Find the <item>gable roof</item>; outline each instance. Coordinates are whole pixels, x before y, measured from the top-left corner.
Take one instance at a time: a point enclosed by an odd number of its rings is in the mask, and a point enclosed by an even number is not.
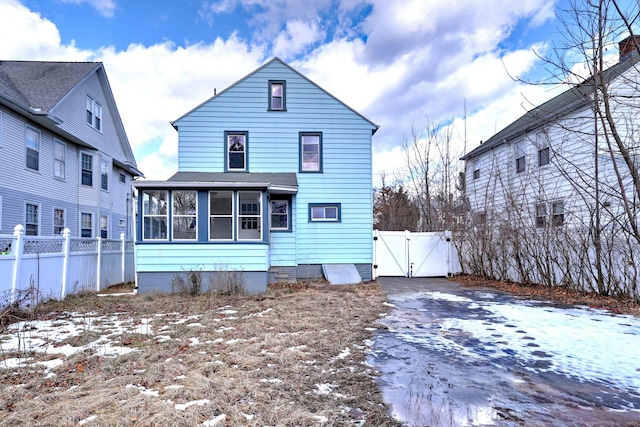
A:
[[[0,60],[0,103],[29,118],[55,133],[59,134],[81,146],[92,149],[96,147],[59,127],[63,120],[55,115],[55,108],[72,92],[87,79],[95,73],[99,76],[101,84],[123,148],[126,159],[113,159],[117,165],[136,176],[142,176],[137,166],[102,63],[98,62],[66,62],[44,61],[12,61]]]
[[[561,117],[571,112],[587,106],[591,99],[594,78],[590,77],[573,87],[529,111],[470,152],[464,155],[460,160],[468,160],[490,150],[520,137],[536,129],[544,126],[557,120]],[[638,60],[638,56],[631,56],[604,71],[604,79],[607,84],[631,68]]]
[[[192,109],[175,120],[170,122],[172,126],[177,129],[176,125],[174,124],[190,114],[205,104],[246,80],[271,64],[277,62],[281,64],[329,96],[349,110],[373,126],[372,135],[378,130],[379,126],[374,123],[343,102],[314,82],[282,60],[278,57],[274,57],[255,70],[240,79]]]
[[[97,70],[103,64],[92,62],[55,62],[33,61],[0,61],[0,96],[6,99],[20,104],[23,108],[31,110],[35,113],[46,114],[54,107],[79,83],[86,77]]]

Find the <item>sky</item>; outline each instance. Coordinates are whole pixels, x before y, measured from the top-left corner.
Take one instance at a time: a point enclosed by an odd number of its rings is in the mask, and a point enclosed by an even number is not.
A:
[[[139,168],[150,179],[166,179],[177,171],[178,134],[169,123],[276,56],[381,127],[373,138],[374,186],[382,175],[391,176],[405,164],[402,144],[428,127],[441,124],[451,125],[459,157],[523,114],[533,104],[539,104],[553,95],[547,87],[527,85],[514,80],[514,76],[527,78],[538,75],[544,67],[537,55],[546,52],[558,28],[556,0],[493,0],[485,2],[474,0],[70,0],[0,0],[0,60],[102,61]]]

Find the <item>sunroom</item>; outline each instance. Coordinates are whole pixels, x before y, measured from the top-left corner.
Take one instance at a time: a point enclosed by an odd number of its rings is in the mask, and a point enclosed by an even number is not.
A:
[[[142,181],[134,183],[138,193],[138,210],[136,232],[137,277],[139,290],[144,293],[154,290],[171,291],[171,282],[176,275],[192,270],[202,271],[206,276],[232,271],[241,272],[247,289],[252,292],[260,292],[266,289],[270,264],[271,231],[291,232],[293,228],[292,202],[298,189],[296,173],[241,173],[179,172],[166,181]]]

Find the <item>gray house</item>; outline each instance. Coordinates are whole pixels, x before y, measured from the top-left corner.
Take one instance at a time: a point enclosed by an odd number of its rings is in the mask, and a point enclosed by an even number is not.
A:
[[[130,239],[133,234],[131,213],[132,209],[132,179],[142,175],[138,169],[128,140],[102,63],[90,62],[0,61],[0,168],[5,178],[0,183],[0,233],[7,234],[12,232],[16,224],[23,224],[27,235],[51,236],[60,234],[64,228],[70,228],[72,236],[118,238],[122,232]]]

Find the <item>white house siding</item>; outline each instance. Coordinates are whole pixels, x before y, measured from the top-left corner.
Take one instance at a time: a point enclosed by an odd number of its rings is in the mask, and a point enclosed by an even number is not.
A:
[[[328,94],[284,65],[276,61],[261,69],[236,85],[220,93],[174,123],[179,129],[179,171],[224,171],[225,148],[224,131],[248,131],[248,172],[299,172],[299,132],[322,132],[322,173],[298,173],[299,190],[295,198],[295,219],[296,261],[298,265],[330,263],[353,263],[371,266],[372,260],[372,169],[371,138],[373,125]],[[309,223],[308,203],[341,203],[341,223]],[[269,80],[286,80],[286,112],[267,111]],[[283,263],[279,242],[287,239],[272,232],[273,265]]]

